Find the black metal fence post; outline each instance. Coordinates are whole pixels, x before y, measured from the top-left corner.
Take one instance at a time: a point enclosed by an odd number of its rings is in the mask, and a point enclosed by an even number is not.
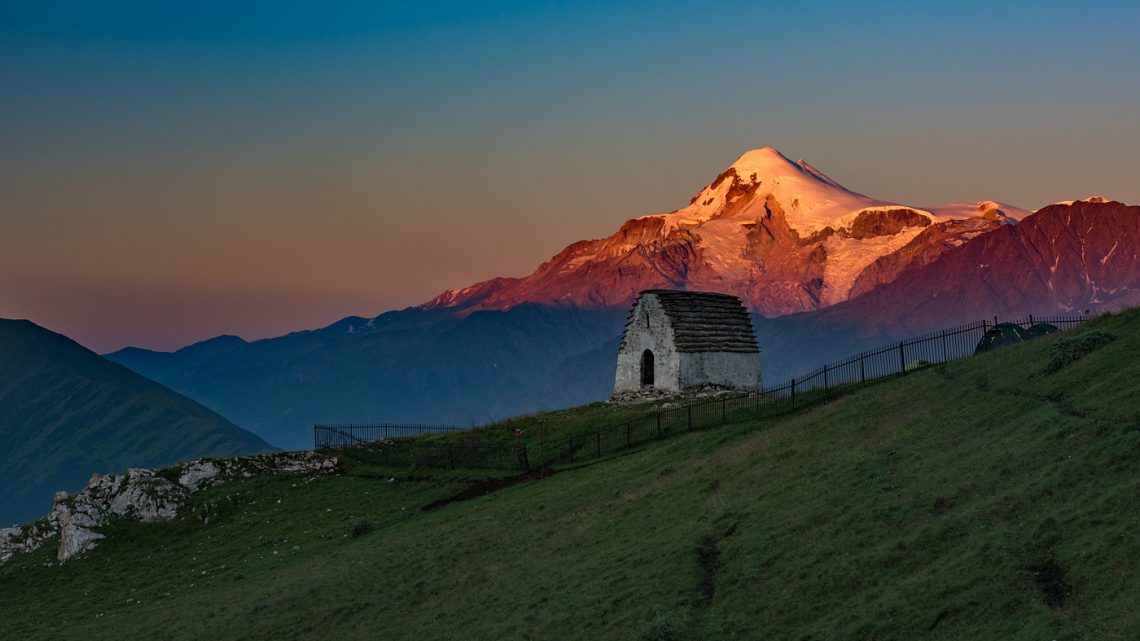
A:
[[[860,353],[860,361],[859,359],[860,366],[861,384],[864,385],[866,384],[866,378],[864,361],[865,355]]]
[[[906,369],[905,360],[904,344],[901,340],[898,347],[899,349],[900,369],[900,373],[905,373]]]
[[[791,406],[794,411],[795,408],[795,400],[796,384],[796,380],[794,377],[791,381]]]

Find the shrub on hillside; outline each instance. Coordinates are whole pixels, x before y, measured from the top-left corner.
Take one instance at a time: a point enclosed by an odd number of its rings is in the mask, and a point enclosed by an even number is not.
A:
[[[1116,340],[1116,336],[1100,330],[1093,330],[1070,337],[1064,338],[1053,345],[1050,351],[1050,358],[1045,370],[1046,374],[1057,371],[1106,344]]]
[[[639,641],[680,641],[683,635],[681,626],[676,621],[674,617],[671,613],[658,613],[653,620],[649,622],[644,626],[639,635]]]
[[[373,525],[369,520],[361,519],[354,524],[351,530],[351,535],[353,539],[370,533],[373,529]]]

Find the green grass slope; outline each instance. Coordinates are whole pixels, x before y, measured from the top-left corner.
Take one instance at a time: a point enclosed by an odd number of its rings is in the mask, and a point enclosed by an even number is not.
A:
[[[733,639],[1140,639],[1140,478],[1140,315],[1134,312],[1014,348],[914,372],[781,420],[721,428],[664,441],[621,456],[427,511],[420,509],[465,487],[461,475],[381,470],[348,461],[348,475],[308,481],[297,477],[257,478],[199,493],[186,517],[159,526],[123,522],[88,556],[54,567],[47,549],[0,566],[0,638],[41,639]]]
[[[53,493],[58,490],[79,491],[93,472],[121,471],[131,466],[144,467],[170,464],[186,458],[208,455],[229,456],[272,450],[268,444],[201,405],[97,355],[65,337],[26,321],[0,319],[0,449],[0,525],[31,521],[51,511]]]

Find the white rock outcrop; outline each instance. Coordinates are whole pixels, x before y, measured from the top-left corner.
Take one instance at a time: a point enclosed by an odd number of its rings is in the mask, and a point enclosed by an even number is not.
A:
[[[60,543],[57,557],[61,562],[91,548],[105,536],[95,530],[113,517],[130,518],[145,522],[157,522],[173,519],[189,493],[187,489],[155,474],[149,469],[131,468],[124,475],[93,475],[84,490],[73,498],[64,493],[57,493],[54,510],[59,525]]]
[[[16,541],[22,540],[23,528],[18,526],[7,528],[0,528],[0,562],[8,560],[17,552],[16,547]]]
[[[83,490],[73,497],[64,492],[56,493],[53,510],[49,516],[28,526],[0,529],[0,562],[6,561],[16,554],[37,549],[57,534],[61,538],[56,558],[62,562],[91,549],[106,536],[97,530],[114,518],[127,518],[144,522],[159,522],[174,519],[190,494],[238,478],[277,473],[320,475],[335,473],[340,467],[337,458],[313,452],[286,452],[227,459],[198,459],[157,472],[149,469],[131,468],[125,474],[93,475]]]
[[[104,524],[105,518],[103,511],[84,498],[82,494],[73,499],[64,492],[56,493],[53,513],[59,524],[60,543],[56,558],[62,561],[94,547],[96,541],[105,537],[94,529]]]
[[[26,526],[18,526],[7,528],[0,528],[0,563],[5,562],[17,554],[34,550],[42,546],[46,541],[54,536],[59,529],[54,511],[48,516]]]

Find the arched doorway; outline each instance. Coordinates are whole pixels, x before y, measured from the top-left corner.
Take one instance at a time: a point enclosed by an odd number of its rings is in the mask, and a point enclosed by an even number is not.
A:
[[[643,352],[641,360],[641,385],[644,387],[654,385],[654,354],[648,349]]]

